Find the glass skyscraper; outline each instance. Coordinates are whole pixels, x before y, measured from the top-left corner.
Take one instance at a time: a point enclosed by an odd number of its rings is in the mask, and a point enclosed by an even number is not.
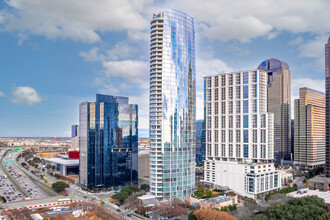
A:
[[[80,104],[79,125],[80,171],[80,176],[79,181],[81,185],[91,188],[98,187],[117,187],[129,184],[137,185],[138,177],[137,173],[138,169],[138,106],[134,104],[128,104],[128,98],[115,96],[96,94],[96,102],[84,102]]]
[[[195,186],[195,158],[196,132],[195,128],[196,124],[196,89],[194,21],[192,17],[180,11],[174,10],[154,14],[151,22],[150,61],[150,168],[150,173],[151,193],[161,199],[168,199],[178,197],[183,197],[191,195]]]
[[[326,102],[326,148],[326,158],[325,173],[327,177],[330,177],[330,36],[325,46],[325,78]]]
[[[201,165],[205,164],[204,163],[205,157],[205,125],[204,120],[197,120],[196,125],[196,164]]]
[[[289,65],[282,61],[277,59],[272,58],[264,61],[260,64],[258,68],[267,72],[268,76],[268,101],[267,105],[268,111],[274,113],[274,147],[275,159],[279,162],[282,160],[291,160],[291,93],[291,72],[289,69]]]
[[[71,136],[72,138],[77,136],[78,134],[78,125],[72,125],[71,128]]]

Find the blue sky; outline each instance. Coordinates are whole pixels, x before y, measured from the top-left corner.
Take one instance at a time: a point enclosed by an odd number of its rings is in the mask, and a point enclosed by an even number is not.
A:
[[[326,0],[293,0],[289,1],[279,0],[210,0],[206,1],[188,0],[175,1],[133,0],[17,0],[0,1],[0,136],[70,136],[70,124],[78,123],[79,103],[83,101],[94,101],[96,93],[129,96],[130,102],[139,104],[139,120],[140,136],[148,136],[148,101],[149,23],[153,13],[173,8],[182,10],[195,18],[196,43],[197,93],[197,119],[202,118],[202,84],[204,75],[214,74],[220,71],[234,71],[256,68],[262,60],[269,58],[278,58],[288,63],[292,73],[292,99],[297,98],[299,88],[305,86],[324,91],[324,47],[330,32],[330,2]]]

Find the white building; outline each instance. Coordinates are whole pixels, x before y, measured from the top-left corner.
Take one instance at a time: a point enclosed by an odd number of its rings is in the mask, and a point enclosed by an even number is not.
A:
[[[240,195],[255,198],[260,194],[274,190],[282,186],[279,172],[275,170],[273,162],[274,157],[273,146],[274,139],[273,135],[274,131],[274,119],[273,113],[267,113],[267,72],[260,70],[229,73],[222,72],[217,75],[204,77],[204,114],[206,126],[206,156],[204,166],[204,179],[205,183],[215,186],[228,187]]]

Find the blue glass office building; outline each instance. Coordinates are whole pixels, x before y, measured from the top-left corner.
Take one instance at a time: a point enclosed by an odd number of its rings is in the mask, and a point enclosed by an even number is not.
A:
[[[79,127],[80,167],[80,184],[89,188],[102,187],[118,187],[130,184],[137,185],[138,177],[137,173],[138,169],[138,106],[133,104],[128,104],[128,97],[121,97],[96,94],[96,102],[84,102],[80,104]]]
[[[201,165],[205,164],[204,163],[205,157],[205,125],[204,120],[197,120],[196,125],[196,164]]]
[[[195,186],[196,131],[196,84],[195,61],[195,51],[194,22],[193,18],[182,12],[174,10],[154,14],[151,23],[150,58],[150,165],[150,173],[151,193],[161,199],[168,199],[178,197],[183,197],[191,195]]]

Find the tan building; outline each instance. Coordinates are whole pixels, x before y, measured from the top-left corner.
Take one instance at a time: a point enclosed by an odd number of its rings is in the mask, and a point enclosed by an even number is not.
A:
[[[149,149],[145,149],[141,150],[141,148],[138,153],[138,179],[139,185],[146,183],[149,184],[150,172],[150,164]]]
[[[319,91],[304,87],[299,89],[299,99],[296,99],[294,103],[294,112],[295,116],[294,125],[294,151],[295,165],[301,168],[306,169],[312,169],[319,166],[323,166],[325,163],[325,97],[324,93]]]

